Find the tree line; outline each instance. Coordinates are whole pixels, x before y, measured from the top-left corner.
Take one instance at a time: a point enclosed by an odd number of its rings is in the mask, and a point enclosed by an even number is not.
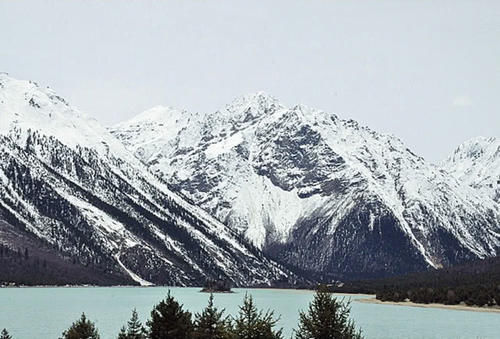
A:
[[[257,308],[251,295],[246,294],[240,307],[237,316],[233,317],[225,314],[225,310],[217,308],[214,304],[214,297],[211,293],[207,305],[200,313],[193,315],[188,311],[171,295],[169,291],[165,299],[156,304],[151,312],[149,320],[143,325],[140,321],[135,308],[130,319],[117,334],[116,339],[283,339],[282,329],[276,329],[278,319],[271,310],[264,311]],[[293,332],[296,339],[363,339],[361,330],[356,329],[354,322],[349,318],[350,310],[349,303],[336,298],[326,288],[320,287],[316,292],[307,310],[300,312],[298,329]],[[99,332],[95,324],[84,314],[62,333],[61,339],[100,339]],[[5,328],[0,335],[0,339],[13,339]]]
[[[56,285],[79,284],[112,285],[129,283],[128,277],[124,276],[118,276],[104,270],[101,266],[90,263],[83,263],[76,257],[62,256],[57,251],[50,248],[40,241],[24,237],[25,234],[13,233],[13,236],[17,236],[16,241],[24,246],[12,247],[4,244],[0,244],[0,287],[4,285],[24,285],[28,286],[37,285]],[[0,239],[2,234],[2,226],[0,220]]]
[[[376,293],[376,299],[383,301],[408,301],[426,304],[433,303],[437,303],[449,305],[454,305],[463,303],[469,306],[500,306],[500,283],[497,285],[493,284],[487,285],[476,285],[460,286],[455,288],[447,287],[440,287],[436,288],[430,287],[420,287],[408,288],[393,286],[387,286]]]
[[[500,257],[496,257],[472,262],[462,265],[417,273],[413,273],[401,276],[381,279],[348,282],[341,286],[337,286],[333,290],[337,292],[376,294],[376,298],[382,301],[411,301],[417,303],[437,303],[453,305],[462,303],[471,306],[500,306]]]

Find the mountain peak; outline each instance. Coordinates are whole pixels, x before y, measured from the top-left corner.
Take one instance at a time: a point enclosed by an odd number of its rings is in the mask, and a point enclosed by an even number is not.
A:
[[[486,137],[480,136],[467,140],[457,147],[453,153],[448,160],[448,162],[454,162],[466,159],[470,159],[474,161],[480,158],[500,158],[500,139],[496,137]]]
[[[172,121],[178,120],[184,117],[191,115],[188,111],[175,108],[176,107],[169,106],[157,105],[135,116],[128,120],[118,124],[117,127],[124,125],[134,125],[146,123],[156,123],[160,124],[164,123],[168,123]]]
[[[272,114],[281,109],[284,108],[276,98],[264,92],[260,91],[254,93],[248,94],[235,99],[232,103],[226,106],[225,110],[231,117],[245,121],[252,120],[261,116]]]
[[[443,167],[457,178],[461,182],[465,183],[500,203],[500,138],[496,137],[477,137],[466,141],[456,148],[452,155],[444,162]]]
[[[105,153],[111,144],[115,145],[116,149],[120,149],[127,159],[132,159],[121,143],[110,135],[102,125],[95,120],[71,105],[53,90],[47,87],[43,87],[30,80],[18,80],[4,73],[0,74],[0,134],[11,135],[22,141],[26,137],[28,131],[34,132],[36,131],[43,135],[54,137],[69,147],[83,146],[93,148]]]
[[[70,106],[66,101],[49,88],[43,88],[33,81],[15,79],[9,76],[5,73],[0,74],[0,109],[2,113],[0,117],[0,129],[4,132],[16,127],[25,129],[29,128],[35,130],[52,128],[60,122],[75,118],[84,118],[83,114]]]
[[[28,81],[16,80],[3,73],[0,78],[0,182],[0,215],[7,216],[13,229],[21,231],[22,236],[9,246],[22,244],[23,239],[39,239],[51,254],[65,259],[72,257],[75,270],[81,265],[99,268],[94,271],[117,276],[116,281],[128,283],[135,281],[143,285],[158,283],[166,285],[198,285],[208,279],[222,278],[236,285],[267,284],[286,278],[289,273],[249,246],[235,233],[200,209],[170,191],[167,185],[153,174],[98,122],[85,116],[69,105],[53,91]],[[166,110],[158,107],[144,115],[161,116]],[[129,126],[133,131],[138,126]]]
[[[264,91],[258,91],[250,93],[238,97],[233,100],[233,103],[238,102],[242,103],[261,102],[278,102],[278,100],[273,96]]]

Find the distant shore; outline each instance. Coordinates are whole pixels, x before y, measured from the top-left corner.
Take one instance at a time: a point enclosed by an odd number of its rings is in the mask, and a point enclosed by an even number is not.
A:
[[[0,289],[11,289],[34,288],[183,288],[200,289],[200,292],[207,293],[236,293],[232,291],[203,290],[203,286],[182,286],[160,285],[143,286],[137,285],[101,285],[81,284],[69,285],[71,284],[61,285],[48,285],[0,285]],[[305,291],[307,292],[316,291],[313,289],[296,288],[290,287],[291,288],[279,287],[258,287],[249,286],[245,287],[235,287],[236,290],[240,289],[247,289],[270,290],[278,291],[282,290],[289,291]],[[359,296],[361,294],[338,293],[334,294],[345,295]]]
[[[348,297],[353,302],[384,305],[388,305],[425,308],[433,308],[450,310],[478,312],[500,313],[500,307],[496,306],[490,307],[486,307],[468,306],[463,304],[455,305],[449,305],[433,303],[427,304],[423,304],[406,301],[400,302],[386,301],[382,301],[375,298],[376,295],[352,293],[340,293],[334,292],[335,295],[341,297]],[[106,286],[86,285],[35,285],[31,286],[25,285],[19,285],[15,286],[1,286],[0,289],[21,288],[111,288],[115,287],[124,288],[149,288],[153,287],[174,288],[193,288],[202,289],[202,287],[198,287],[192,286],[188,287],[174,286],[165,286],[161,285],[149,286],[119,285]],[[252,287],[239,287],[238,289],[255,289],[281,291],[294,291],[313,292],[313,289],[293,288]],[[205,291],[201,290],[198,292],[217,293],[235,293],[235,291]],[[363,299],[359,297],[363,295]]]
[[[356,299],[355,302],[365,303],[385,305],[391,305],[411,307],[430,308],[434,308],[451,310],[464,311],[481,312],[485,312],[500,313],[500,307],[492,306],[494,307],[482,307],[462,305],[463,304],[455,305],[449,305],[432,303],[430,304],[423,304],[406,301],[402,302],[384,301],[378,300],[374,297]]]

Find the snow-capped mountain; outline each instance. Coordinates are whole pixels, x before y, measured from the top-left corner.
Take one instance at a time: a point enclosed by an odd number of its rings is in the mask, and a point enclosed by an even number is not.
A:
[[[159,106],[112,128],[112,132],[149,168],[168,182],[169,186],[248,238],[257,246],[280,260],[303,270],[346,275],[351,277],[397,273],[449,265],[469,259],[496,255],[500,250],[500,214],[498,205],[477,195],[473,189],[462,185],[447,173],[414,154],[397,137],[378,133],[351,120],[344,120],[332,114],[300,105],[287,107],[265,93],[256,93],[236,100],[224,109],[211,114],[195,114]]]
[[[275,281],[293,279],[294,275],[271,260],[229,228],[169,190],[164,182],[156,177],[98,122],[71,106],[51,89],[41,87],[34,82],[17,80],[0,73],[0,218],[7,229],[13,229],[37,240],[59,256],[72,259],[74,263],[92,267],[104,274],[118,277],[121,282],[135,281],[144,285],[152,283],[176,285],[198,285],[208,279],[229,279],[238,285],[269,284]],[[15,238],[0,238],[0,243],[16,248]]]
[[[469,140],[460,145],[446,161],[443,165],[444,168],[455,176],[460,181],[476,189],[481,193],[487,195],[496,201],[500,203],[500,139],[493,137],[488,138],[481,137]]]

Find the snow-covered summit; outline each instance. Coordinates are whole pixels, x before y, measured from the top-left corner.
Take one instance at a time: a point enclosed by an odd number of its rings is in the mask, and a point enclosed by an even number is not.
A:
[[[51,89],[44,88],[31,81],[16,80],[3,73],[0,77],[0,182],[0,216],[22,231],[42,240],[57,256],[68,257],[88,265],[96,265],[99,270],[144,284],[151,282],[173,285],[199,285],[207,279],[225,278],[239,285],[268,284],[294,276],[244,241],[232,230],[170,190],[164,182],[155,176],[118,140],[96,121],[73,107]],[[169,126],[161,125],[162,108],[157,108],[141,117],[142,122],[148,117],[168,130]],[[163,121],[177,123],[172,117],[184,118],[183,112],[167,109],[170,114]]]
[[[458,146],[452,154],[446,160],[443,165],[444,168],[455,176],[461,181],[489,196],[500,203],[500,138],[494,137],[478,137],[469,140]]]
[[[53,90],[47,87],[43,87],[32,81],[15,79],[4,73],[0,75],[0,134],[16,133],[20,132],[19,138],[25,138],[28,131],[33,132],[37,131],[44,135],[55,137],[66,145],[73,148],[77,146],[92,148],[105,155],[111,147],[117,157],[123,157],[130,161],[136,162],[124,148],[123,145],[110,135],[105,128],[95,119],[90,117],[71,105]]]
[[[95,127],[99,125],[97,122],[76,109],[69,106],[67,102],[56,94],[52,89],[40,87],[37,83],[31,81],[19,80],[12,78],[5,73],[0,75],[0,131],[4,133],[16,128],[27,129],[34,129],[42,130],[47,134],[57,136],[64,139],[64,141],[72,144],[83,143],[93,140],[92,136],[100,132],[91,130],[80,133],[74,133],[79,124],[79,121],[85,121],[84,126],[89,125]],[[84,139],[85,135],[89,138]]]
[[[478,137],[467,140],[456,148],[451,156],[447,160],[447,162],[452,162],[456,163],[464,160],[477,161],[484,159],[488,161],[494,161],[500,157],[500,139],[496,137]]]
[[[242,96],[233,100],[233,102],[226,106],[224,110],[218,111],[219,114],[225,114],[230,116],[234,120],[239,120],[243,122],[258,118],[263,115],[270,115],[283,108],[284,108],[275,97],[261,91]]]
[[[177,109],[173,107],[167,106],[163,106],[159,105],[147,110],[131,119],[127,122],[128,124],[141,123],[147,121],[159,123],[171,123],[183,118],[187,114],[187,111]]]
[[[293,265],[306,269],[345,273],[350,270],[358,273],[407,271],[428,266],[437,267],[469,258],[495,255],[500,245],[499,213],[497,204],[480,196],[471,188],[461,184],[447,173],[411,151],[396,137],[376,132],[351,120],[344,120],[333,114],[301,105],[287,107],[268,95],[257,93],[237,99],[220,111],[203,115],[176,129],[176,136],[164,142],[141,143],[143,131],[140,127],[132,133],[126,124],[112,129],[113,133],[127,143],[127,147],[136,154],[156,154],[152,157],[140,157],[143,162],[169,182],[171,186],[235,229],[243,233],[258,246]],[[150,140],[160,140],[153,135]]]

